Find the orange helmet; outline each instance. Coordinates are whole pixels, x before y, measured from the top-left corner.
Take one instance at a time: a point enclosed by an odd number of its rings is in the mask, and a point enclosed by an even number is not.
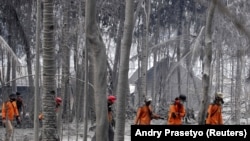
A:
[[[57,104],[61,104],[62,100],[62,98],[60,97],[56,97],[55,101],[56,101]]]
[[[113,104],[115,102],[116,98],[115,96],[111,95],[109,95],[108,98],[108,100],[112,102]]]

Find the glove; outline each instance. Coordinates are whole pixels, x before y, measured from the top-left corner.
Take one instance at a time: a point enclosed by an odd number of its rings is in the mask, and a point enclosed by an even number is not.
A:
[[[175,118],[177,117],[175,113],[171,113],[173,114],[171,115],[174,119]]]

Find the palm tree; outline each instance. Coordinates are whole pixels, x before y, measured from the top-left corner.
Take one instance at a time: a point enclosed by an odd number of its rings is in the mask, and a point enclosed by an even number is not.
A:
[[[43,98],[42,105],[44,117],[43,123],[42,134],[42,140],[47,141],[54,141],[58,138],[56,124],[55,103],[54,98],[55,100],[55,93],[56,85],[55,80],[56,76],[55,57],[54,34],[54,26],[53,21],[54,23],[53,7],[54,1],[52,0],[44,0],[43,21],[43,48],[43,68],[42,72],[43,86]]]

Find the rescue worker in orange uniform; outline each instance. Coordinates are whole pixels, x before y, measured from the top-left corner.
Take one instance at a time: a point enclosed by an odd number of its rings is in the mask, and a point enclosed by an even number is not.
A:
[[[150,97],[146,97],[145,101],[144,99],[145,104],[142,106],[138,108],[136,116],[134,122],[135,125],[149,125],[151,124],[151,120],[154,119],[163,119],[160,116],[154,113],[153,112],[151,104],[152,98]]]
[[[223,125],[222,110],[222,104],[224,104],[223,98],[223,94],[221,92],[217,92],[215,95],[215,98],[213,103],[209,105],[207,113],[206,124],[213,125]]]
[[[116,99],[116,97],[112,95],[109,95],[107,98],[108,114],[108,119],[109,123],[108,128],[108,141],[114,141],[114,131],[115,121],[113,115],[112,105],[115,103]],[[92,138],[92,141],[96,141],[96,132]]]
[[[170,125],[180,125],[182,124],[182,120],[184,117],[186,113],[185,108],[183,104],[186,100],[186,96],[185,95],[181,95],[178,97],[176,97],[174,103],[170,105],[168,115],[167,124]]]
[[[13,133],[13,122],[14,120],[18,120],[20,122],[19,112],[18,111],[16,103],[16,95],[14,94],[10,94],[9,96],[9,100],[3,103],[2,108],[2,121],[6,128],[5,139],[5,141],[10,141],[11,137]]]

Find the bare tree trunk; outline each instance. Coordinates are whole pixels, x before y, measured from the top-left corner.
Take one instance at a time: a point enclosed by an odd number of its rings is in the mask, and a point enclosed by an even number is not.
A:
[[[223,79],[223,75],[221,75],[223,71],[221,65],[222,65],[221,61],[222,57],[222,49],[221,47],[222,45],[220,40],[217,44],[216,50],[216,54],[215,61],[216,59],[215,72],[215,77],[216,81],[215,79],[216,83],[215,88],[215,92],[217,91],[224,92],[220,89],[222,88],[221,85],[222,85],[221,83],[221,79]]]
[[[96,113],[95,107],[94,100],[95,102],[94,97],[94,90],[92,86],[89,90],[89,106],[88,104],[89,110],[89,117],[91,120],[92,125],[96,120],[96,116],[95,111]],[[88,75],[89,79],[89,83],[92,84],[93,84],[94,75],[94,71],[93,60],[92,61],[91,57],[89,57],[89,77]]]
[[[84,103],[83,107],[84,111],[83,114],[84,124],[85,122],[84,127],[84,133],[83,135],[84,141],[87,141],[87,137],[88,125],[88,112],[89,110],[87,109],[90,109],[86,106],[88,106],[88,97],[89,93],[88,89],[89,91],[89,86],[88,81],[89,83],[88,71],[89,73],[88,68],[89,70],[88,63],[89,59],[87,58],[89,58],[88,53],[88,47],[86,43],[85,50],[85,67],[84,76],[85,80],[84,87]]]
[[[152,52],[153,54],[153,77],[152,82],[153,84],[151,89],[152,89],[153,104],[154,103],[161,103],[161,93],[158,92],[160,91],[157,91],[157,84],[159,84],[158,78],[159,74],[157,72],[158,64],[158,60],[162,59],[160,58],[162,57],[158,56],[160,51],[156,50]],[[159,39],[160,35],[160,19],[157,19],[156,31],[155,35],[155,39],[154,40],[155,44],[158,44]],[[154,109],[155,109],[154,111],[158,112],[159,108],[160,107],[156,105],[158,104],[154,104],[153,110]],[[162,8],[162,3],[160,3],[157,8],[158,9]],[[159,58],[161,59],[158,59]]]
[[[235,97],[234,96],[235,100],[235,111],[234,111],[236,116],[235,118],[237,126],[238,125],[240,125],[241,111],[241,103],[240,98],[242,94],[242,77],[241,79],[242,75],[242,62],[243,64],[242,59],[243,52],[241,48],[240,47],[237,51],[237,59],[236,76],[236,82]]]
[[[40,87],[39,83],[40,73],[40,33],[41,35],[40,31],[41,13],[41,0],[37,0],[37,4],[36,23],[36,53],[35,76],[35,84],[34,107],[34,140],[38,141],[39,137],[39,123],[38,119],[39,105],[40,105],[38,100],[40,99],[40,92],[39,94]]]
[[[70,55],[69,36],[69,8],[70,4],[68,0],[64,0],[63,3],[63,19],[62,38],[63,38],[62,43],[62,58],[61,56],[62,62],[62,84],[61,91],[63,99],[63,108],[58,114],[57,121],[57,125],[59,132],[59,136],[61,136],[61,118],[63,112],[63,119],[67,125],[68,125],[71,120],[72,122],[72,118],[75,116],[69,116],[72,115],[70,109],[70,93],[71,95],[70,88],[69,80],[70,70]]]
[[[125,16],[124,31],[122,41],[120,61],[121,61],[119,69],[118,85],[117,92],[117,100],[118,98],[117,107],[116,120],[115,135],[114,140],[117,141],[124,141],[125,121],[125,115],[126,103],[127,96],[129,93],[128,79],[129,63],[129,59],[131,46],[132,42],[133,24],[133,17],[134,1],[132,0],[126,0]]]
[[[14,29],[16,29],[14,25],[16,18],[11,15],[17,15],[14,13],[16,13],[11,4],[10,2],[8,5],[7,5],[9,9],[8,8],[9,15],[9,19],[7,21],[9,26],[8,27],[8,33],[9,31],[8,39],[8,43],[11,48],[16,55],[16,47],[14,47],[15,43],[14,42],[15,39],[14,38],[15,36]],[[8,58],[10,59],[9,62],[9,71],[6,72],[9,73],[7,76],[9,75],[9,81],[11,81],[11,90],[12,89],[10,93],[16,92],[16,81],[12,81],[14,79],[16,79],[16,66],[13,60],[14,59]],[[10,80],[11,78],[12,80]]]
[[[85,56],[84,60],[85,66],[84,64],[85,68],[84,66],[85,69],[84,74],[85,81],[84,86],[84,103],[83,107],[84,113],[83,111],[84,127],[83,140],[86,141],[87,141],[87,137],[88,125],[88,114],[89,108],[87,107],[89,103],[88,101],[89,89],[89,83],[88,85],[89,79],[89,66],[88,68],[89,62],[89,45],[86,41],[85,43],[85,47],[84,56]],[[88,31],[86,29],[84,30]],[[86,27],[87,29],[87,26],[85,26]]]
[[[179,38],[182,34],[182,24],[183,16],[184,2],[183,0],[179,0],[179,8],[178,19],[177,28],[178,26],[177,31],[177,35]],[[181,82],[181,74],[180,65],[178,65],[177,68],[177,77],[178,89],[178,93],[180,94],[182,93],[181,88],[182,83]],[[177,49],[177,62],[180,62],[181,52],[180,53],[181,47],[182,39],[181,37],[179,41],[178,41],[176,45]]]
[[[212,57],[212,23],[215,9],[216,3],[217,0],[213,0],[210,2],[210,6],[208,10],[207,20],[206,21],[205,44],[204,53],[205,53],[203,61],[203,72],[202,76],[203,90],[203,99],[199,113],[198,122],[198,124],[205,124],[205,120],[207,108],[209,104],[210,98],[209,100],[210,84],[210,73]]]
[[[117,42],[115,56],[113,68],[112,77],[112,85],[111,87],[114,92],[116,92],[118,77],[119,73],[117,72],[119,71],[118,67],[120,63],[120,58],[119,60],[120,56],[121,44],[121,40],[123,32],[123,29],[122,29],[124,26],[124,17],[123,19],[124,12],[121,12],[121,17],[122,15],[120,22],[117,35]],[[119,10],[122,11],[124,10]]]
[[[196,87],[195,87],[196,85],[194,79],[191,61],[191,57],[189,54],[186,58],[187,73],[188,75],[187,74],[186,86],[187,84],[186,92],[185,92],[187,96],[188,101],[186,103],[186,107],[188,108],[192,107],[191,103],[193,102],[192,95],[190,96],[189,90],[191,86],[190,83],[192,79],[194,87],[194,91],[197,95]],[[190,35],[190,24],[192,23],[188,22],[189,20],[188,18],[186,21],[185,19],[183,26],[182,31],[183,29],[183,34]],[[189,47],[190,41],[191,40],[183,40],[183,46],[185,51],[184,55],[185,53],[190,51],[190,45]],[[191,94],[193,93],[192,91]],[[191,77],[191,80],[190,79]],[[186,120],[185,121],[186,123]]]
[[[79,14],[78,21],[77,40],[77,44],[74,48],[74,63],[76,75],[76,78],[80,78],[82,81],[84,78],[83,71],[81,70],[84,70],[83,65],[79,63],[79,61],[81,58],[79,56],[79,51],[81,47],[82,49],[82,44],[81,40],[83,37],[83,30],[84,26],[83,22],[82,9],[84,8],[82,5],[83,0],[78,0],[78,16]],[[80,81],[76,80],[75,87],[75,103],[74,101],[75,109],[75,114],[76,134],[76,140],[78,140],[79,136],[79,125],[80,119],[84,118],[83,117],[82,114],[83,116],[84,109],[80,108],[83,107],[81,104],[83,100],[82,96],[83,92],[83,87],[81,86],[87,82],[84,83]],[[85,54],[84,51],[83,49],[82,54]],[[83,60],[83,57],[82,58]],[[86,60],[86,57],[85,58]],[[85,101],[84,102],[85,104]],[[74,113],[74,110],[73,111]]]
[[[140,95],[144,96],[144,97],[148,95],[147,92],[147,77],[148,59],[148,31],[150,10],[149,11],[150,5],[151,0],[146,0],[144,1],[143,12],[143,33],[142,42],[141,59],[141,82],[140,80],[141,87],[141,91],[140,89],[141,94]]]
[[[107,109],[106,90],[107,86],[106,79],[107,69],[107,65],[106,61],[107,59],[105,46],[97,26],[96,17],[96,0],[86,0],[85,19],[86,23],[85,27],[86,33],[86,44],[90,50],[91,56],[93,60],[94,70],[93,68],[94,74],[94,80],[93,84],[94,88],[95,108],[96,112],[96,141],[107,141],[108,139],[108,119],[107,114],[108,110]]]
[[[16,64],[13,60],[12,58],[12,81],[11,79],[12,85],[11,83],[12,89],[12,93],[15,93],[17,90],[16,80],[13,79],[16,79],[16,71],[17,67],[16,69]],[[17,52],[15,50],[17,49],[13,48],[12,48],[15,54]]]
[[[230,83],[231,87],[230,92],[230,97],[231,101],[230,104],[231,112],[230,110],[232,118],[230,119],[235,120],[235,116],[236,117],[234,110],[235,112],[235,103],[236,105],[235,100],[235,94],[236,96],[235,91],[236,93],[235,88],[236,87],[234,81],[235,80],[231,79],[231,85]],[[231,73],[232,79],[233,77],[234,79],[235,74],[234,76],[235,69],[234,62],[235,62],[234,58],[232,58],[231,63]]]
[[[5,85],[9,87],[10,86],[10,82],[9,84],[10,80],[11,66],[11,57],[8,56],[7,61],[7,68],[6,73],[7,71],[6,78],[6,82],[9,82],[5,84]],[[9,93],[10,93],[10,92],[9,91]]]
[[[158,102],[157,98],[156,89],[157,82],[158,82],[156,78],[157,78],[157,65],[158,67],[157,62],[157,51],[153,53],[153,75],[152,80],[151,91],[153,99],[153,103],[157,103]],[[153,108],[154,108],[156,112],[158,109],[156,109],[155,105],[157,104],[155,104]]]

